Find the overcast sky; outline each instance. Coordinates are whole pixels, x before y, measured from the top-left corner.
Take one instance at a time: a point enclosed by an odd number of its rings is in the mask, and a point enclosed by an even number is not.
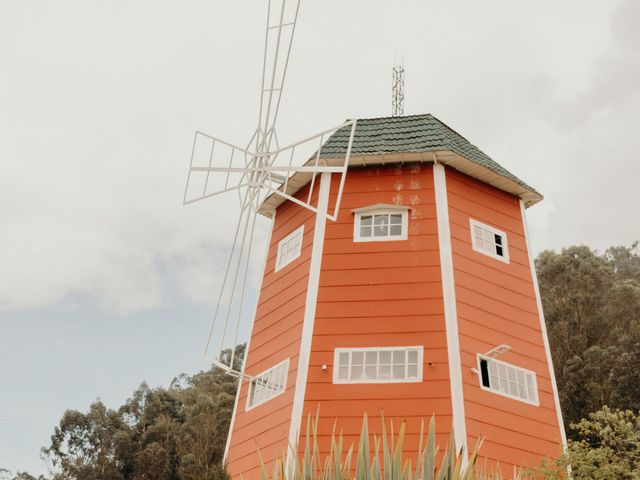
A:
[[[265,0],[198,0],[186,1],[116,0],[0,1],[0,438],[0,467],[45,472],[38,453],[66,408],[85,409],[96,397],[116,408],[143,379],[154,385],[167,385],[176,374],[208,368],[202,353],[234,217],[215,200],[183,208],[181,200],[193,131],[199,129],[244,145],[256,126]],[[391,109],[391,66],[400,59],[406,68],[406,114],[433,113],[547,197],[528,212],[535,251],[583,243],[599,249],[640,239],[638,139],[640,135],[640,2],[636,0],[456,0],[303,0],[278,131],[283,145],[351,118],[388,116]],[[263,222],[257,241],[265,240]]]

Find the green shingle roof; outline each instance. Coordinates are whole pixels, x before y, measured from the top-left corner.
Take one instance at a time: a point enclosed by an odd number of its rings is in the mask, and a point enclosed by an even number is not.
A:
[[[530,192],[540,195],[537,191],[528,185],[497,163],[462,136],[442,122],[430,114],[408,116],[358,119],[351,153],[351,157],[399,153],[410,153],[452,151],[472,162],[516,183]],[[334,133],[324,144],[321,151],[321,158],[339,158],[345,156],[352,126],[346,126]]]

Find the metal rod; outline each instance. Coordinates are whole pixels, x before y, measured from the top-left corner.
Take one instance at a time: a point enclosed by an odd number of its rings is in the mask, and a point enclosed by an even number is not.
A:
[[[336,222],[340,205],[349,164],[350,159],[351,155],[352,147],[357,125],[357,120],[354,120],[352,126],[350,137],[346,154],[343,168],[344,168],[340,182],[333,216],[329,216],[327,217]]]
[[[193,143],[192,147],[192,151],[190,159],[190,163],[187,180],[186,182],[184,195],[183,200],[183,205],[187,205],[188,203],[186,199],[187,197],[191,171],[193,164],[193,160],[195,152],[195,149],[197,137],[197,131],[194,135]]]
[[[208,163],[209,168],[211,168],[215,146],[216,141],[215,138],[212,142],[211,150],[210,152],[209,165]],[[202,195],[204,196],[206,193],[206,191],[208,184],[210,173],[210,171],[207,171],[205,182]],[[225,187],[226,189],[226,184]]]

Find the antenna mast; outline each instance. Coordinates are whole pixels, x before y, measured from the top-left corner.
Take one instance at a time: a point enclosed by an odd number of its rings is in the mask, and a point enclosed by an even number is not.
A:
[[[392,80],[392,117],[404,116],[404,94],[405,72],[403,65],[396,65],[393,67]]]

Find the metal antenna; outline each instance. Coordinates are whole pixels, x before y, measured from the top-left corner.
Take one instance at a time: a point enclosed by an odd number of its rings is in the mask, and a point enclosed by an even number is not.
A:
[[[235,230],[234,239],[219,295],[205,352],[212,363],[234,376],[247,378],[236,360],[236,352],[246,299],[246,290],[257,214],[266,197],[277,195],[317,214],[317,200],[311,200],[316,175],[320,173],[334,173],[340,175],[334,208],[327,218],[336,221],[349,162],[357,121],[349,121],[288,146],[280,147],[275,127],[279,111],[301,0],[268,0],[258,125],[245,149],[199,131],[195,132],[183,203],[188,204],[229,192],[236,192],[240,205],[240,213]],[[331,165],[327,164],[321,154],[324,141],[341,128],[348,137],[348,147],[343,159],[331,157]],[[307,199],[295,196],[289,180],[293,174],[298,174],[298,184],[310,182],[310,190]],[[298,166],[293,162],[296,156],[304,155],[304,146],[315,154],[303,157],[304,165]],[[209,352],[214,344],[215,352]]]
[[[403,65],[396,65],[393,67],[392,80],[392,117],[404,116],[404,107],[405,71]]]

